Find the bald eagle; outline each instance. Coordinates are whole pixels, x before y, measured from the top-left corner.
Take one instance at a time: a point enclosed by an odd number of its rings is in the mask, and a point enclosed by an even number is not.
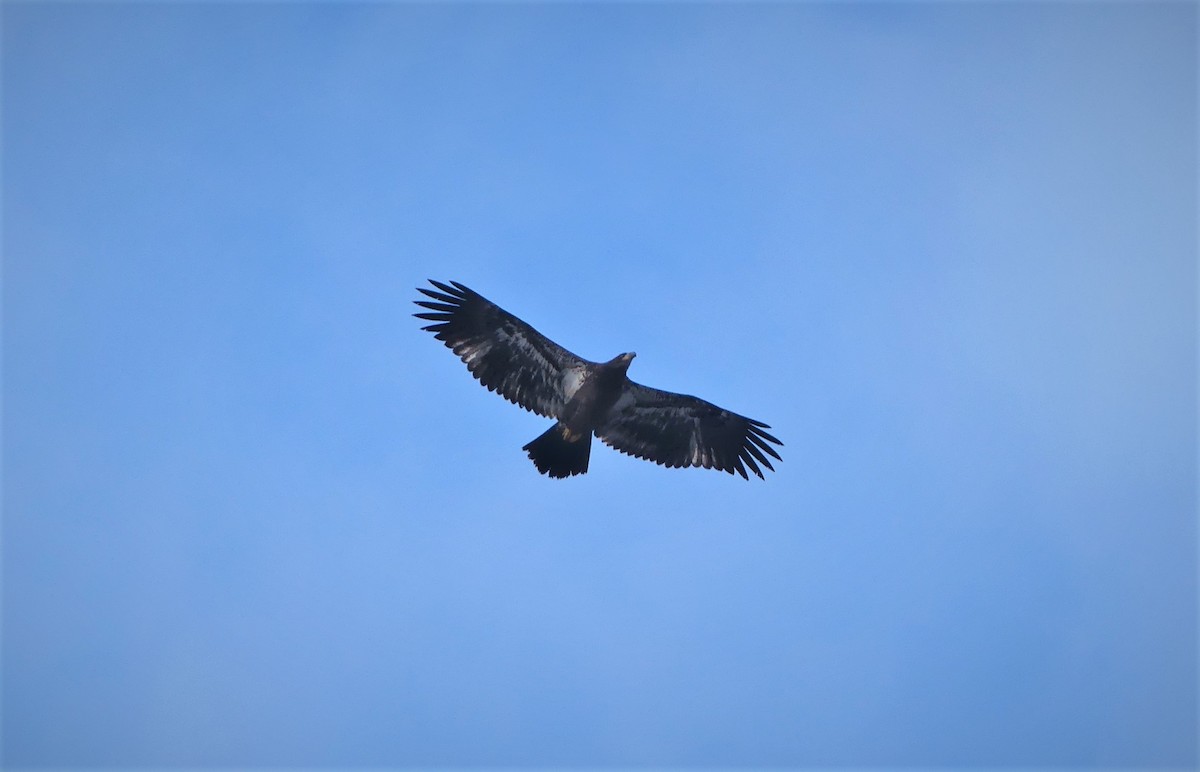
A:
[[[768,457],[782,459],[769,443],[783,444],[765,430],[770,426],[731,412],[698,398],[643,386],[630,380],[626,374],[635,353],[623,353],[604,363],[586,361],[553,342],[527,324],[457,281],[446,283],[429,280],[435,289],[417,288],[428,299],[414,302],[428,311],[413,316],[435,323],[424,327],[453,351],[483,385],[521,407],[557,421],[550,429],[523,447],[539,471],[557,479],[587,473],[592,435],[619,451],[669,467],[704,467],[747,476],[747,468],[762,479],[761,465],[774,472]]]

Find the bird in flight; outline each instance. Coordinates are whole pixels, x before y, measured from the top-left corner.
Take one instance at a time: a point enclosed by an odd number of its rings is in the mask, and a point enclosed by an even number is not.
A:
[[[428,311],[413,314],[434,324],[423,327],[453,351],[481,384],[527,410],[556,421],[550,429],[523,447],[539,471],[557,479],[587,472],[593,435],[618,451],[668,467],[704,467],[747,476],[747,469],[763,479],[760,465],[774,471],[768,456],[782,460],[771,444],[784,444],[766,431],[771,426],[725,410],[699,398],[647,387],[631,381],[626,374],[635,353],[623,353],[602,364],[583,359],[545,337],[532,327],[457,281],[446,283],[429,280],[435,289],[417,288],[426,298],[414,302]]]

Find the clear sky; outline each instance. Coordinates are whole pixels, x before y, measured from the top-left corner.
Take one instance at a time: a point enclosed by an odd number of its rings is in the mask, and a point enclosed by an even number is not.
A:
[[[1192,3],[69,4],[3,3],[3,764],[7,766],[629,767],[894,765],[1191,766],[1197,763],[1197,6]],[[461,280],[588,359],[636,350],[633,379],[699,396],[773,425],[785,459],[764,483],[702,470],[668,470],[595,446],[588,476],[557,482],[538,475],[519,447],[549,425],[490,394],[410,316],[416,287],[428,278]]]

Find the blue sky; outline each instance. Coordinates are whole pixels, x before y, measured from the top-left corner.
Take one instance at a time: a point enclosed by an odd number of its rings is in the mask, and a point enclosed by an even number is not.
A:
[[[74,4],[3,4],[3,762],[5,766],[801,767],[834,765],[1191,766],[1197,763],[1197,12],[1195,4]],[[650,465],[596,446],[589,475],[560,483],[539,476],[519,448],[548,425],[488,393],[408,315],[426,277],[463,281],[586,358],[638,351],[630,376],[646,384],[695,394],[773,425],[785,459],[765,482]]]

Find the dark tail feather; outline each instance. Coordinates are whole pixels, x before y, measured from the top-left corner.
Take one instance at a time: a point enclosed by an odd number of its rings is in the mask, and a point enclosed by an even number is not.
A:
[[[528,455],[540,472],[554,478],[565,478],[573,475],[586,473],[590,457],[591,433],[571,435],[561,423],[557,423],[547,431],[521,448],[528,451]]]

